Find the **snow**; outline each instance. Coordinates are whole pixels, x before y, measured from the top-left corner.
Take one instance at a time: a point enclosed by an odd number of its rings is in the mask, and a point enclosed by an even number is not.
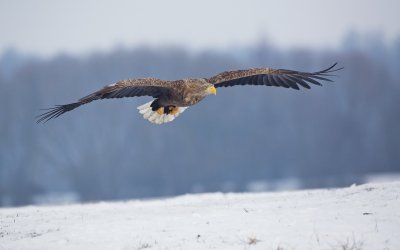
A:
[[[187,195],[167,199],[147,200],[137,200],[122,202],[109,202],[90,204],[51,206],[34,206],[15,208],[0,208],[0,249],[114,249],[129,250],[152,249],[271,249],[275,250],[298,249],[400,249],[400,181],[388,183],[372,183],[359,186],[354,185],[349,188],[312,190],[270,193],[218,193]]]

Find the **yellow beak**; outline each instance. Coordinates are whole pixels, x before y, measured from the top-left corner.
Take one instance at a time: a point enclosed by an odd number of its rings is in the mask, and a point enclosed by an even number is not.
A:
[[[211,86],[207,88],[208,93],[216,95],[216,88],[213,86]]]

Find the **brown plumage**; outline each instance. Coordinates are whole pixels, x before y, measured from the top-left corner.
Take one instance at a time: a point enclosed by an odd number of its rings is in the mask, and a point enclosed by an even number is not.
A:
[[[320,81],[328,81],[332,82],[330,73],[335,72],[343,68],[335,68],[336,64],[324,70],[310,73],[283,69],[257,68],[242,70],[227,71],[216,75],[210,78],[188,79],[169,81],[152,78],[125,80],[106,86],[102,89],[80,99],[76,102],[63,105],[57,105],[38,116],[37,123],[46,122],[80,106],[96,100],[115,98],[147,96],[153,96],[154,100],[139,107],[139,112],[144,115],[145,119],[157,124],[172,121],[189,106],[196,104],[210,94],[216,94],[216,88],[233,86],[238,85],[261,85],[291,88],[299,90],[299,86],[309,89],[311,84],[321,85]]]

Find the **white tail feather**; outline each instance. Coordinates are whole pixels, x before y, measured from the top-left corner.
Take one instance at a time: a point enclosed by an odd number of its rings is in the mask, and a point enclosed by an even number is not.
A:
[[[155,111],[153,111],[151,106],[150,106],[153,101],[144,104],[136,108],[140,111],[138,112],[143,115],[143,118],[148,120],[153,123],[158,124],[166,123],[172,121],[188,108],[186,107],[178,107],[178,112],[173,115],[174,114],[161,114],[161,115]]]

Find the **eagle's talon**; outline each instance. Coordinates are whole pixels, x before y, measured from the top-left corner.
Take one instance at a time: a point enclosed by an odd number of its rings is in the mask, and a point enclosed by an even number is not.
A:
[[[160,107],[160,108],[155,111],[160,115],[163,115],[164,113],[164,107]]]

